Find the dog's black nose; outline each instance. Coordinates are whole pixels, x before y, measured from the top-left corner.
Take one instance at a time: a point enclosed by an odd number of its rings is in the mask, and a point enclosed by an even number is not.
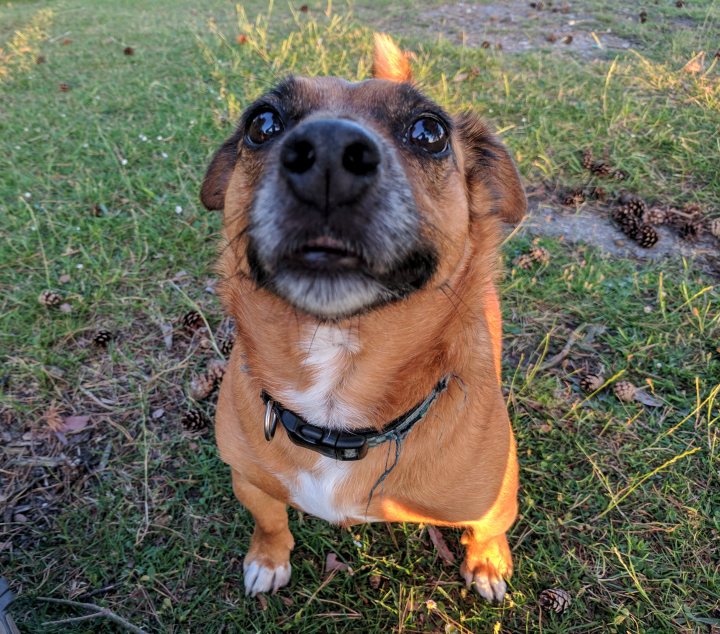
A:
[[[337,206],[348,204],[358,199],[376,178],[381,160],[380,148],[372,136],[359,125],[351,121],[339,119],[321,119],[302,123],[285,138],[280,154],[281,170],[294,194],[301,200],[327,213]]]

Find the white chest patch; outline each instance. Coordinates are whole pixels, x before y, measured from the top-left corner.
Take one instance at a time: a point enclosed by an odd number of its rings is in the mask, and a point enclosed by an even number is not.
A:
[[[352,364],[353,356],[359,352],[360,346],[356,335],[348,330],[331,325],[321,325],[311,329],[302,343],[302,351],[305,356],[304,365],[311,371],[312,383],[304,391],[290,386],[281,391],[279,397],[285,406],[295,411],[310,423],[323,427],[342,429],[351,426],[362,426],[366,418],[333,393]]]
[[[337,523],[352,519],[356,520],[371,521],[376,521],[365,515],[365,509],[352,502],[343,502],[337,499],[336,492],[349,474],[351,467],[349,463],[335,460],[325,456],[321,456],[312,471],[301,471],[294,480],[282,478],[290,493],[291,500],[297,507],[310,514],[330,522]]]

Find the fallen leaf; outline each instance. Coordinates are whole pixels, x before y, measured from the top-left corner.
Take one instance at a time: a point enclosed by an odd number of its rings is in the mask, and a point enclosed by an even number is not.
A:
[[[453,564],[455,561],[455,557],[448,547],[439,528],[428,524],[427,530],[431,540],[438,554],[443,561],[448,564]]]
[[[163,334],[164,345],[168,351],[172,349],[173,341],[173,326],[168,323],[161,323],[160,327]]]
[[[463,82],[468,79],[468,73],[466,72],[458,72],[453,79],[453,81],[458,83]]]
[[[651,395],[647,393],[642,390],[637,390],[635,394],[635,400],[645,405],[653,407],[659,407],[663,405],[663,402],[657,399]]]
[[[71,278],[69,274],[64,274],[60,276],[58,281],[62,284],[65,284],[71,282]]]
[[[214,278],[209,278],[206,282],[206,284],[204,290],[208,293],[214,295],[216,294],[216,287],[218,280]]]
[[[326,558],[325,568],[325,572],[326,576],[332,572],[337,571],[348,571],[349,574],[352,574],[352,568],[348,565],[338,560],[336,553],[329,553]]]
[[[86,415],[82,415],[78,416],[69,416],[64,418],[63,423],[63,429],[60,431],[67,432],[75,432],[80,431],[85,428],[88,424],[90,420],[90,416]]]
[[[67,314],[71,313],[72,311],[72,306],[68,303],[62,303],[59,307],[60,312]]]
[[[691,74],[697,74],[701,73],[704,69],[706,52],[702,51],[689,60],[682,70],[686,73]]]
[[[155,420],[157,420],[163,417],[166,411],[162,408],[158,408],[152,411],[151,417]]]

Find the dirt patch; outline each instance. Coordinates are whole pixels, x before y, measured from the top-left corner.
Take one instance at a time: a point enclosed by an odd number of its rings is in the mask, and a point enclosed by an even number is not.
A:
[[[629,40],[621,38],[599,24],[590,13],[561,2],[551,8],[537,9],[524,0],[511,0],[507,2],[484,5],[466,2],[446,4],[416,12],[405,12],[402,16],[392,15],[379,21],[382,28],[394,33],[426,38],[429,32],[435,36],[442,35],[452,42],[472,47],[499,48],[511,52],[522,52],[541,49],[560,51],[584,58],[603,57],[619,50],[629,49],[632,44]]]
[[[692,243],[681,239],[670,229],[662,226],[656,228],[660,238],[654,247],[647,249],[641,247],[626,237],[607,220],[607,211],[590,207],[571,211],[546,201],[531,200],[529,213],[519,230],[520,233],[541,236],[550,236],[572,244],[583,243],[597,247],[603,252],[613,256],[655,261],[666,258],[692,258],[711,273],[720,274],[720,245],[712,236],[706,235],[696,242]]]

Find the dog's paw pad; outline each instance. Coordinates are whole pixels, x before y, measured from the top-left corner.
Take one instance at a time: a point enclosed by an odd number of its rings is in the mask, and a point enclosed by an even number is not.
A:
[[[502,602],[507,590],[507,584],[503,577],[490,567],[486,566],[481,566],[473,572],[464,572],[463,576],[468,587],[472,586],[482,598],[489,602]]]
[[[246,561],[244,565],[244,582],[246,595],[253,597],[260,593],[270,592],[274,593],[289,582],[291,575],[291,565],[287,563],[275,566],[271,565],[264,565],[256,560]]]

